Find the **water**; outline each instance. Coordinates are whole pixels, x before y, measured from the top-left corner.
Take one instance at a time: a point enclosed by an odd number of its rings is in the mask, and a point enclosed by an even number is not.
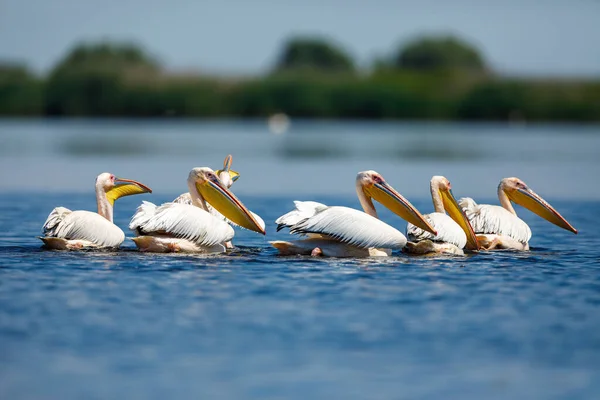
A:
[[[363,399],[598,398],[600,391],[600,243],[596,226],[600,216],[600,186],[595,184],[599,168],[600,138],[598,126],[525,126],[292,121],[292,129],[284,135],[272,135],[263,121],[184,121],[0,120],[0,398],[122,398],[139,399],[188,398],[334,398]],[[481,202],[493,202],[497,183],[504,176],[519,176],[561,212],[581,232],[575,236],[518,207],[518,213],[534,230],[531,253],[494,252],[465,257],[419,258],[398,254],[386,259],[316,259],[308,257],[278,258],[267,240],[288,238],[286,232],[275,233],[274,220],[299,199],[358,207],[353,188],[356,171],[375,169],[424,213],[432,210],[427,187],[430,176],[443,173],[453,182],[455,196],[471,195]],[[95,209],[92,181],[102,170],[139,180],[154,188],[154,194],[128,197],[118,201],[114,221],[124,229],[140,200],[167,201],[184,191],[187,172],[195,166],[219,167],[228,152],[234,155],[234,168],[243,174],[232,189],[267,222],[267,237],[239,229],[234,240],[237,248],[229,254],[212,256],[138,254],[128,239],[120,252],[53,252],[40,250],[39,230],[51,208],[60,205],[75,209]],[[383,209],[381,219],[403,230],[406,224]]]
[[[248,231],[237,230],[233,253],[215,256],[138,254],[128,240],[119,252],[54,252],[41,250],[36,236],[51,207],[62,204],[73,209],[94,209],[93,194],[35,194],[0,194],[0,335],[0,398],[257,398],[346,398],[351,399],[436,398],[596,398],[600,390],[600,243],[595,226],[600,217],[600,202],[551,201],[580,232],[579,236],[566,232],[523,210],[517,210],[534,231],[531,253],[496,252],[461,258],[417,258],[399,254],[387,259],[316,259],[308,257],[278,257],[266,241],[288,236],[274,231],[274,218],[291,207],[292,197],[244,196],[245,203],[265,219],[268,229],[266,238]],[[118,200],[115,221],[123,228],[140,200],[166,201],[179,193],[135,196]],[[313,196],[331,204],[357,206],[354,196]],[[405,224],[386,211],[381,218],[400,228]],[[430,201],[424,198],[413,201],[422,211],[430,211]]]
[[[289,132],[279,135],[271,133],[264,121],[126,120],[0,120],[0,191],[88,192],[96,176],[105,171],[142,181],[160,193],[185,191],[187,174],[193,166],[219,167],[228,153],[234,156],[233,167],[243,174],[235,187],[236,193],[250,195],[324,195],[352,193],[356,172],[374,168],[404,195],[412,197],[428,196],[428,180],[434,175],[446,175],[457,191],[479,198],[492,196],[500,179],[517,175],[540,194],[554,198],[600,199],[600,185],[591,184],[600,172],[600,125],[524,125],[370,122],[358,121],[346,122],[293,120]]]

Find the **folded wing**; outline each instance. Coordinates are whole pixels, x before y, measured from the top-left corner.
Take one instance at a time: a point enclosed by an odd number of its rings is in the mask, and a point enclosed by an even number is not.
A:
[[[125,237],[123,231],[113,223],[96,213],[88,211],[72,211],[63,207],[57,207],[49,215],[43,227],[43,232],[46,237],[53,237],[71,240],[79,240],[88,241],[93,243],[100,247],[117,247],[123,242]]]
[[[478,205],[472,198],[460,198],[459,204],[467,216],[476,234],[495,234],[508,236],[522,243],[527,243],[531,238],[532,234],[528,225],[518,217],[502,207],[494,205]]]
[[[144,202],[138,208],[129,225],[130,229],[140,235],[166,236],[179,238],[188,240],[198,245],[207,247],[223,243],[232,239],[234,235],[233,228],[223,221],[200,208],[192,205],[179,203],[166,203],[158,207],[148,202]]]
[[[406,243],[406,239],[402,233],[385,223],[363,212],[347,207],[328,207],[320,203],[312,202],[295,202],[296,209],[282,216],[276,220],[279,230],[286,226],[290,229],[290,233],[314,237],[314,235],[338,241],[361,248],[380,248],[401,249]]]

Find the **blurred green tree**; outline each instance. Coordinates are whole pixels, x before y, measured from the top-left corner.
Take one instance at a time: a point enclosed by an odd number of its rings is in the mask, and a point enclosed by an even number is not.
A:
[[[56,66],[52,71],[47,81],[45,104],[47,115],[118,115],[122,109],[122,103],[125,97],[123,87],[128,80],[157,75],[160,71],[158,63],[140,48],[130,44],[117,44],[98,43],[94,44],[80,44],[73,48]]]
[[[276,72],[291,71],[348,72],[353,72],[355,69],[354,62],[350,56],[344,49],[325,39],[319,38],[293,38],[286,43],[277,63],[275,69]]]
[[[426,71],[442,70],[446,69],[467,70],[471,72],[485,72],[488,70],[485,62],[477,48],[463,40],[452,36],[424,36],[416,39],[400,47],[392,62],[393,67],[400,69],[406,69]]]
[[[102,42],[98,43],[83,43],[76,46],[57,64],[53,70],[52,74],[75,70],[99,70],[97,69],[124,70],[134,68],[144,68],[148,70],[158,70],[159,66],[158,62],[146,53],[139,47],[131,43],[116,44]]]
[[[40,113],[42,109],[43,89],[42,82],[37,78],[23,65],[12,63],[0,62],[0,115],[36,115]]]

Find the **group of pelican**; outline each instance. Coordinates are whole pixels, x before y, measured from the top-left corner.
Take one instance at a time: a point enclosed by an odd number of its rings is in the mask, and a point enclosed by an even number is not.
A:
[[[578,231],[548,203],[518,178],[504,178],[498,186],[499,205],[479,205],[471,198],[455,199],[449,179],[436,175],[429,181],[434,212],[423,215],[376,171],[362,171],[356,177],[356,192],[363,211],[341,206],[331,206],[311,201],[294,201],[295,209],[276,219],[277,231],[287,227],[290,233],[301,236],[298,240],[269,242],[282,255],[303,255],[337,257],[389,256],[395,250],[416,254],[431,254],[444,253],[462,255],[466,252],[500,249],[528,250],[531,231],[528,225],[517,216],[511,201],[524,207],[557,226],[575,233]],[[141,252],[180,252],[219,253],[233,247],[234,225],[265,235],[265,223],[259,216],[251,211],[231,192],[230,188],[240,175],[231,169],[232,159],[231,154],[225,158],[223,169],[215,171],[208,167],[192,168],[187,179],[188,191],[172,201],[158,206],[144,200],[129,222],[129,229],[136,235],[132,239]],[[108,172],[97,176],[95,188],[98,212],[72,211],[61,206],[52,210],[43,227],[44,236],[40,238],[48,249],[66,250],[120,247],[126,235],[113,221],[113,208],[116,200],[125,196],[153,192],[146,185],[131,179],[118,178]],[[407,222],[406,235],[379,219],[373,199]]]

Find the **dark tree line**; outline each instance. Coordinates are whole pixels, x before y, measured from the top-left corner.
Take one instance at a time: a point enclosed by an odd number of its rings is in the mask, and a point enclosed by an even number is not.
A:
[[[44,77],[35,76],[24,65],[0,64],[0,115],[160,117],[165,116],[215,117],[264,117],[276,112],[284,112],[292,116],[334,118],[491,120],[520,119],[546,121],[600,121],[600,81],[510,79],[495,75],[475,46],[454,37],[421,37],[402,45],[392,54],[377,61],[369,72],[361,71],[347,50],[333,42],[318,37],[292,38],[285,44],[273,69],[268,75],[249,79],[226,79],[204,76],[176,75],[165,71],[157,60],[135,45],[102,43],[77,45]]]

